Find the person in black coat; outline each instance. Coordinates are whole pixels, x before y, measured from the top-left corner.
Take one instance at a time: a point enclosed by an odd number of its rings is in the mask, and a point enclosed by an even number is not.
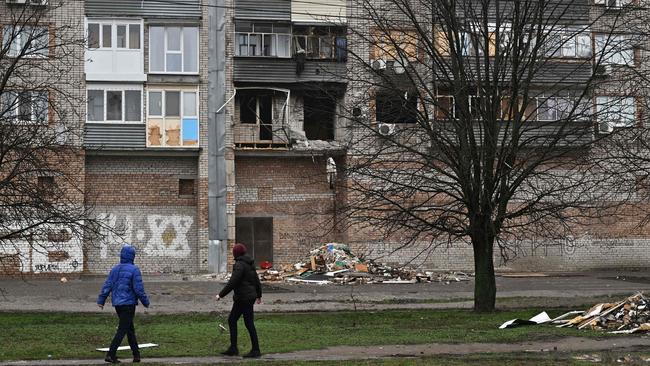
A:
[[[254,323],[254,303],[260,304],[262,295],[261,284],[254,265],[254,261],[250,256],[246,255],[247,248],[242,244],[236,244],[233,248],[233,254],[235,262],[230,280],[216,297],[217,301],[226,296],[229,292],[234,290],[233,302],[233,306],[228,319],[230,335],[230,347],[220,354],[228,356],[235,356],[239,354],[237,346],[237,323],[239,318],[243,315],[245,324],[250,336],[252,347],[251,351],[242,357],[257,358],[261,356],[258,339]]]

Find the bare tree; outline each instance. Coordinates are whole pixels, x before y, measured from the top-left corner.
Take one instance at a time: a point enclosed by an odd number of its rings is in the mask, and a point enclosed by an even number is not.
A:
[[[84,205],[84,157],[82,146],[84,100],[83,69],[84,40],[82,20],[61,24],[72,3],[29,4],[10,5],[3,2],[0,6],[1,41],[0,56],[0,272],[42,272],[62,270],[42,264],[37,268],[30,266],[29,257],[37,253],[54,263],[69,260],[69,246],[73,244],[80,251],[83,237],[96,232],[100,224],[93,219],[88,205]],[[81,269],[82,261],[70,261],[73,270]]]
[[[634,192],[634,176],[608,155],[599,153],[607,140],[638,120],[635,94],[643,88],[627,52],[639,47],[632,37],[624,36],[631,16],[638,20],[638,10],[625,2],[613,15],[603,6],[592,10],[590,2],[573,0],[540,1],[444,0],[354,0],[348,29],[349,87],[345,110],[350,121],[347,162],[343,170],[346,195],[341,206],[348,227],[361,236],[378,231],[385,240],[402,240],[400,248],[425,243],[421,250],[429,252],[440,245],[462,242],[471,244],[476,277],[474,310],[493,311],[496,294],[494,257],[512,258],[514,251],[512,242],[533,238],[564,239],[585,225],[592,225],[605,215],[615,215]]]

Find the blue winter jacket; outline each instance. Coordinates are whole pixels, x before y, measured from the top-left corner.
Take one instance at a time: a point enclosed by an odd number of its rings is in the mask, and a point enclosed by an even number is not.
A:
[[[133,264],[136,252],[134,246],[126,245],[121,249],[120,264],[113,267],[104,284],[98,297],[97,304],[104,305],[109,294],[112,293],[112,299],[111,301],[113,306],[126,305],[137,305],[138,299],[145,307],[149,307],[149,300],[145,292],[141,273],[138,267]]]

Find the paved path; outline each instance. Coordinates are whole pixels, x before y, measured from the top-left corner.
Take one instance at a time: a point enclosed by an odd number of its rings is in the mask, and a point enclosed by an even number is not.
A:
[[[534,352],[554,351],[561,352],[594,351],[605,350],[609,351],[630,348],[645,348],[650,347],[650,337],[622,337],[603,339],[589,339],[574,337],[563,338],[555,341],[512,343],[476,343],[448,344],[394,345],[363,347],[355,346],[340,346],[317,350],[307,350],[288,353],[263,355],[262,360],[269,361],[327,361],[368,360],[384,358],[420,357],[440,355],[461,355],[487,353]],[[232,363],[242,362],[243,358],[235,357],[170,357],[166,358],[143,358],[142,363],[149,363],[179,365],[185,365]],[[37,366],[96,365],[107,364],[100,359],[92,360],[50,360],[28,361],[0,362],[0,366],[21,366],[32,365]]]
[[[473,287],[474,282],[467,282],[411,284],[331,285],[296,285],[284,283],[270,283],[264,285],[263,304],[256,307],[256,311],[264,312],[289,311],[328,311],[349,310],[353,308],[352,295],[358,308],[364,310],[423,308],[468,308],[472,306]],[[624,272],[602,271],[572,274],[555,274],[548,277],[497,278],[498,298],[521,298],[519,305],[541,307],[582,305],[591,298],[634,293],[639,290],[650,294],[650,275],[646,272]],[[63,283],[55,279],[0,279],[0,311],[39,311],[94,312],[99,311],[95,305],[96,297],[104,279],[96,276],[83,276]],[[231,305],[230,299],[216,303],[212,299],[224,283],[198,276],[185,280],[178,276],[150,276],[145,278],[145,286],[153,304],[148,313],[172,313],[226,311]]]

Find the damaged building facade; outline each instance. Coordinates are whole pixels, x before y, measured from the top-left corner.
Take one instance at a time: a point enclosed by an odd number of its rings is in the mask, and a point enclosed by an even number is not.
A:
[[[103,220],[114,229],[105,240],[87,245],[85,268],[90,272],[104,272],[113,265],[123,243],[132,243],[139,251],[138,261],[145,272],[182,273],[199,272],[203,265],[200,243],[207,247],[207,206],[206,175],[199,172],[207,170],[207,140],[204,134],[207,124],[207,23],[199,0],[176,3],[154,2],[85,0],[85,27],[87,43],[85,62],[87,113],[84,144],[86,151],[86,201]]]
[[[210,266],[209,226],[215,218],[209,214],[209,187],[210,161],[209,110],[225,114],[224,165],[225,206],[227,247],[238,241],[246,244],[258,263],[290,264],[303,259],[306,253],[326,242],[347,242],[353,251],[387,255],[387,262],[407,262],[422,253],[419,246],[400,249],[400,238],[381,238],[369,231],[350,229],[338,215],[338,208],[347,198],[339,175],[351,157],[348,145],[351,141],[348,117],[367,117],[380,134],[390,135],[402,126],[412,124],[412,116],[402,113],[390,95],[364,89],[353,81],[363,73],[349,53],[368,55],[368,61],[397,76],[405,74],[385,50],[375,49],[348,29],[366,27],[367,17],[355,0],[228,0],[221,2],[211,0],[143,1],[134,0],[88,0],[70,2],[70,11],[60,15],[62,22],[78,21],[87,41],[83,61],[69,74],[80,79],[86,102],[76,107],[85,117],[81,161],[75,163],[83,169],[84,193],[82,200],[115,231],[107,232],[105,240],[77,243],[65,260],[48,267],[47,254],[19,265],[20,273],[67,272],[103,273],[114,264],[123,243],[132,243],[139,251],[137,261],[144,273],[197,273],[216,270]],[[645,266],[650,258],[647,249],[649,233],[634,236],[570,238],[562,242],[527,242],[517,246],[518,259],[502,268],[520,270],[575,270],[609,266]],[[471,247],[463,244],[437,247],[421,262],[425,269],[473,269]],[[596,25],[585,37],[576,38],[563,60],[558,60],[555,72],[561,72],[563,64],[591,58],[599,36]],[[209,106],[209,60],[221,52],[225,58],[224,79],[217,92],[224,94],[223,104]],[[215,5],[225,8],[225,28],[215,28],[208,17]],[[346,109],[359,94],[373,95],[364,110]],[[223,32],[223,50],[210,44],[210,33]],[[584,2],[597,11],[610,6],[609,2]],[[588,64],[578,76],[587,80],[593,71]],[[585,24],[591,24],[594,11],[582,14]],[[417,103],[412,92],[405,103]],[[620,58],[624,63],[630,56],[625,53]],[[612,259],[611,250],[621,254]]]
[[[316,243],[337,238],[334,221],[337,192],[334,180],[337,165],[345,154],[341,141],[343,134],[343,121],[339,109],[346,90],[347,54],[346,5],[344,1],[314,2],[274,0],[261,3],[248,0],[236,0],[227,36],[233,36],[227,55],[232,58],[232,79],[234,98],[229,119],[231,128],[234,159],[235,240],[248,246],[258,262],[290,263],[298,259]],[[309,12],[320,15],[310,17]]]

